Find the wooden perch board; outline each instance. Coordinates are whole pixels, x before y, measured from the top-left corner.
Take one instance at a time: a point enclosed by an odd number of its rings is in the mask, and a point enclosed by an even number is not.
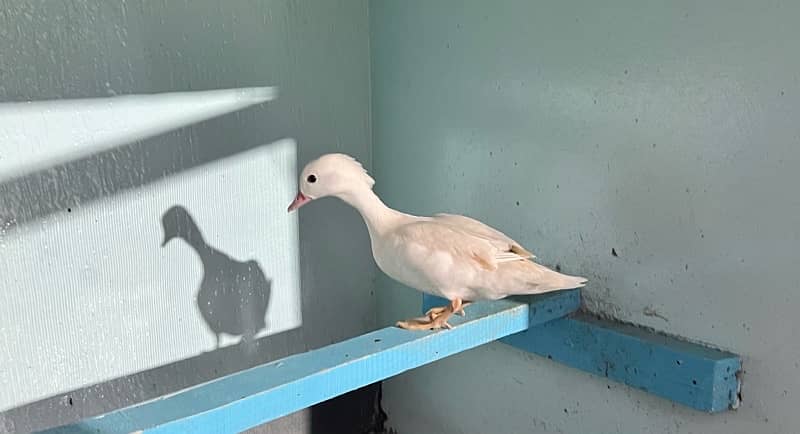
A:
[[[565,316],[577,310],[580,304],[580,291],[566,291],[528,298],[524,301],[506,300],[470,305],[466,319],[455,315],[450,322],[455,327],[451,330],[425,331],[410,331],[389,327],[305,353],[295,355],[223,377],[167,396],[46,431],[50,433],[230,433],[240,432],[345,393],[443,358]]]
[[[737,408],[740,403],[740,372],[742,368],[741,358],[735,354],[668,336],[636,326],[598,319],[584,314],[576,314],[540,325],[499,340],[520,349],[569,366],[626,384],[703,412],[715,413]],[[441,298],[424,296],[423,310],[448,302]]]

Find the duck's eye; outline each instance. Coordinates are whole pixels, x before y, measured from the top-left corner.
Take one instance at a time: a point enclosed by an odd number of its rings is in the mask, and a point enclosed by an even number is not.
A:
[[[317,177],[315,175],[311,174],[312,175],[308,175],[307,180],[307,182],[311,183],[315,183],[317,181]]]

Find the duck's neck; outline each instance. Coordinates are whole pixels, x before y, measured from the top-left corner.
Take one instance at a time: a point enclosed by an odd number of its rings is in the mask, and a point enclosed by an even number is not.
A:
[[[414,217],[395,210],[385,205],[377,195],[370,188],[363,188],[339,195],[341,199],[353,207],[360,213],[368,228],[371,238],[382,235],[394,228],[399,224]]]
[[[192,220],[188,220],[187,227],[181,237],[188,244],[193,248],[203,261],[211,254],[213,253],[213,249],[206,243],[198,226]]]

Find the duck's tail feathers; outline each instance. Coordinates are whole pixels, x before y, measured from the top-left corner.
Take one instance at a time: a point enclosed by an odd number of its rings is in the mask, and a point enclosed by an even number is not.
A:
[[[564,274],[550,269],[542,265],[529,260],[524,261],[519,261],[514,264],[514,271],[521,284],[519,290],[514,292],[521,294],[536,294],[562,290],[581,288],[585,286],[588,280],[583,277]]]

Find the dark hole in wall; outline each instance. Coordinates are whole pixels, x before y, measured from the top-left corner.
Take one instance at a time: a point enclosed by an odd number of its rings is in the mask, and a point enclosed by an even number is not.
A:
[[[311,418],[312,434],[339,434],[343,433],[364,434],[397,434],[394,430],[389,429],[386,425],[387,415],[382,408],[382,383],[378,382],[350,392],[311,407]]]

